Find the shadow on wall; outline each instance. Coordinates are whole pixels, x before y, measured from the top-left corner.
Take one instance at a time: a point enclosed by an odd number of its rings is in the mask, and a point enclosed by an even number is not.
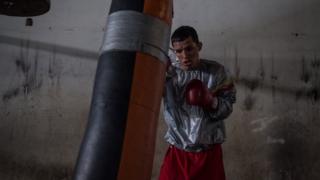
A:
[[[288,95],[294,97],[297,102],[299,99],[303,99],[310,100],[315,103],[319,101],[320,99],[320,86],[317,85],[319,84],[312,84],[312,85],[308,87],[295,88],[285,87],[287,86],[276,85],[272,83],[267,83],[262,80],[258,78],[241,78],[237,80],[236,79],[236,84],[243,86],[247,88],[252,92],[259,88],[267,91],[271,91],[273,95],[276,92],[282,94]],[[253,98],[250,95],[245,98],[243,104],[246,110],[251,110],[254,105],[255,99]]]
[[[320,147],[315,143],[318,141],[311,137],[313,136],[312,132],[313,126],[308,126],[299,120],[295,120],[295,118],[289,116],[283,118],[279,123],[277,128],[278,130],[270,134],[276,137],[281,137],[286,140],[285,145],[279,146],[274,145],[272,149],[271,156],[274,160],[271,166],[273,168],[273,172],[277,172],[276,179],[295,180],[311,180],[318,176],[313,173],[317,172],[319,167],[317,167],[319,163],[316,159],[318,156],[314,151]]]
[[[54,51],[59,53],[76,57],[85,58],[93,60],[98,60],[99,54],[98,52],[94,52],[81,49],[74,48],[58,45],[42,42],[25,39],[21,39],[19,38],[6,36],[0,35],[0,43],[5,44],[17,46],[21,46],[24,42],[28,42],[29,46],[29,48],[32,48],[47,51],[51,52]]]
[[[42,164],[38,163],[31,159],[29,160],[22,160],[24,161],[18,160],[13,160],[15,159],[11,155],[4,152],[0,152],[0,174],[1,180],[13,180],[17,179],[32,180],[71,180],[72,172],[72,165],[52,164]]]
[[[216,46],[220,46],[224,44],[228,44],[239,41],[244,40],[251,40],[258,37],[265,38],[269,40],[284,39],[288,40],[289,39],[307,39],[311,41],[318,41],[319,38],[313,37],[320,35],[316,32],[320,29],[319,23],[320,12],[319,14],[320,1],[313,0],[309,2],[301,2],[301,6],[293,11],[286,11],[289,9],[281,9],[288,12],[279,17],[269,18],[263,18],[262,20],[252,23],[244,28],[238,29],[235,27],[228,28],[224,31],[218,33],[218,36],[224,37],[221,42],[219,40],[214,42],[210,48],[215,48]],[[315,49],[310,49],[306,46],[301,46],[297,48],[287,49],[292,51],[292,53],[297,52],[314,52],[314,50],[319,50],[319,46]],[[252,51],[253,50],[258,47],[252,47]],[[268,33],[272,33],[271,38]]]
[[[278,91],[287,94],[292,95],[296,97],[296,99],[305,98],[311,99],[315,101],[319,100],[320,87],[317,87],[317,85],[313,85],[309,87],[305,87],[297,89],[288,88],[288,87],[265,83],[263,77],[255,78],[249,78],[239,77],[239,72],[234,72],[236,73],[235,78],[237,84],[242,85],[248,87],[252,91],[259,87],[267,90]],[[54,51],[63,54],[78,57],[85,58],[96,61],[98,59],[99,53],[90,51],[62,46],[52,44],[29,40],[21,39],[13,37],[4,36],[0,35],[0,43],[13,45],[18,46],[22,46],[24,43],[28,45],[28,48],[32,48],[47,51]],[[2,96],[2,100],[6,100],[18,95],[22,89],[24,90],[29,87],[28,84],[34,83],[34,79],[28,78],[22,88],[12,89]],[[306,63],[304,59],[302,59],[302,68],[301,80],[307,83],[310,81],[311,75],[306,69]],[[26,64],[22,59],[18,59],[15,63],[18,68],[24,73],[28,73],[30,69],[30,65]],[[311,64],[313,69],[320,70],[320,59],[314,59]],[[252,102],[249,98],[245,104],[250,108]],[[272,77],[272,81],[277,81],[277,77],[276,76]],[[33,84],[34,87],[42,85],[40,84]]]

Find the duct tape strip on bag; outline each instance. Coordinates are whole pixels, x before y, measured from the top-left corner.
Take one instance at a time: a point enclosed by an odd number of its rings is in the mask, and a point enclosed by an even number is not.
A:
[[[169,47],[168,40],[170,33],[170,29],[169,25],[157,18],[141,13],[134,11],[118,11],[109,15],[103,44],[101,48],[101,52],[108,51],[115,51],[119,50],[130,51],[136,51],[141,52],[152,55],[157,58],[163,62],[166,62],[168,49]]]

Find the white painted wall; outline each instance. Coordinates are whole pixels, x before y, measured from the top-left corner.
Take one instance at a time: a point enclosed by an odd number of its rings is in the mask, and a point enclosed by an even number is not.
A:
[[[240,0],[175,0],[174,5],[175,10],[173,22],[173,29],[181,25],[192,25],[197,29],[204,46],[200,56],[207,59],[216,60],[228,67],[235,78],[238,92],[234,112],[227,121],[228,139],[224,146],[225,167],[228,179],[251,180],[310,180],[319,179],[320,165],[319,156],[317,152],[320,147],[319,136],[320,125],[319,121],[320,109],[319,103],[320,83],[320,1],[316,0],[301,1],[297,0]],[[51,9],[47,14],[33,18],[34,26],[25,26],[25,18],[0,16],[0,96],[0,149],[0,179],[69,179],[87,119],[98,53],[102,42],[103,32],[111,1],[68,0],[68,1],[51,1]],[[165,128],[164,122],[160,116],[153,176],[156,180],[166,145],[162,138]]]

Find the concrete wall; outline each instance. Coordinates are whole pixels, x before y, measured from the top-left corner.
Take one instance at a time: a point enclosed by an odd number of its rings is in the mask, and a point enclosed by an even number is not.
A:
[[[180,0],[174,2],[175,11],[173,29],[183,24],[193,25],[198,29],[200,38],[205,44],[200,56],[212,60],[216,60],[228,67],[235,78],[238,94],[233,114],[226,120],[228,136],[227,142],[223,145],[226,172],[229,180],[314,180],[320,178],[320,156],[317,152],[320,147],[319,99],[320,87],[320,2],[316,0],[301,1],[297,0],[272,0],[268,1],[254,0],[244,0],[240,2],[235,0]],[[49,179],[66,180],[70,177],[86,123],[90,104],[92,88],[97,60],[110,1],[101,0],[93,2],[83,0],[53,1],[50,13],[33,18],[33,26],[25,26],[25,18],[0,16],[0,145],[0,179],[8,180],[15,179]],[[167,146],[162,138],[166,127],[160,114],[158,130],[156,154],[154,163],[153,180],[157,177],[163,156]]]
[[[0,180],[24,179],[29,180],[43,180],[50,179],[54,180],[70,179],[88,116],[98,53],[102,40],[104,28],[110,2],[102,0],[93,3],[83,0],[73,0],[71,1],[51,1],[52,8],[47,14],[33,18],[33,26],[25,26],[25,18],[0,16],[0,50],[1,54],[0,69],[0,122]]]

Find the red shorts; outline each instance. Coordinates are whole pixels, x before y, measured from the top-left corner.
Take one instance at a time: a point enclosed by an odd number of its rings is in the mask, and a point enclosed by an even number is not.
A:
[[[223,162],[221,144],[216,144],[211,148],[207,150],[200,152],[187,152],[179,149],[173,146],[169,147],[165,156],[164,161],[162,165],[160,173],[159,180],[225,180],[225,176]]]

